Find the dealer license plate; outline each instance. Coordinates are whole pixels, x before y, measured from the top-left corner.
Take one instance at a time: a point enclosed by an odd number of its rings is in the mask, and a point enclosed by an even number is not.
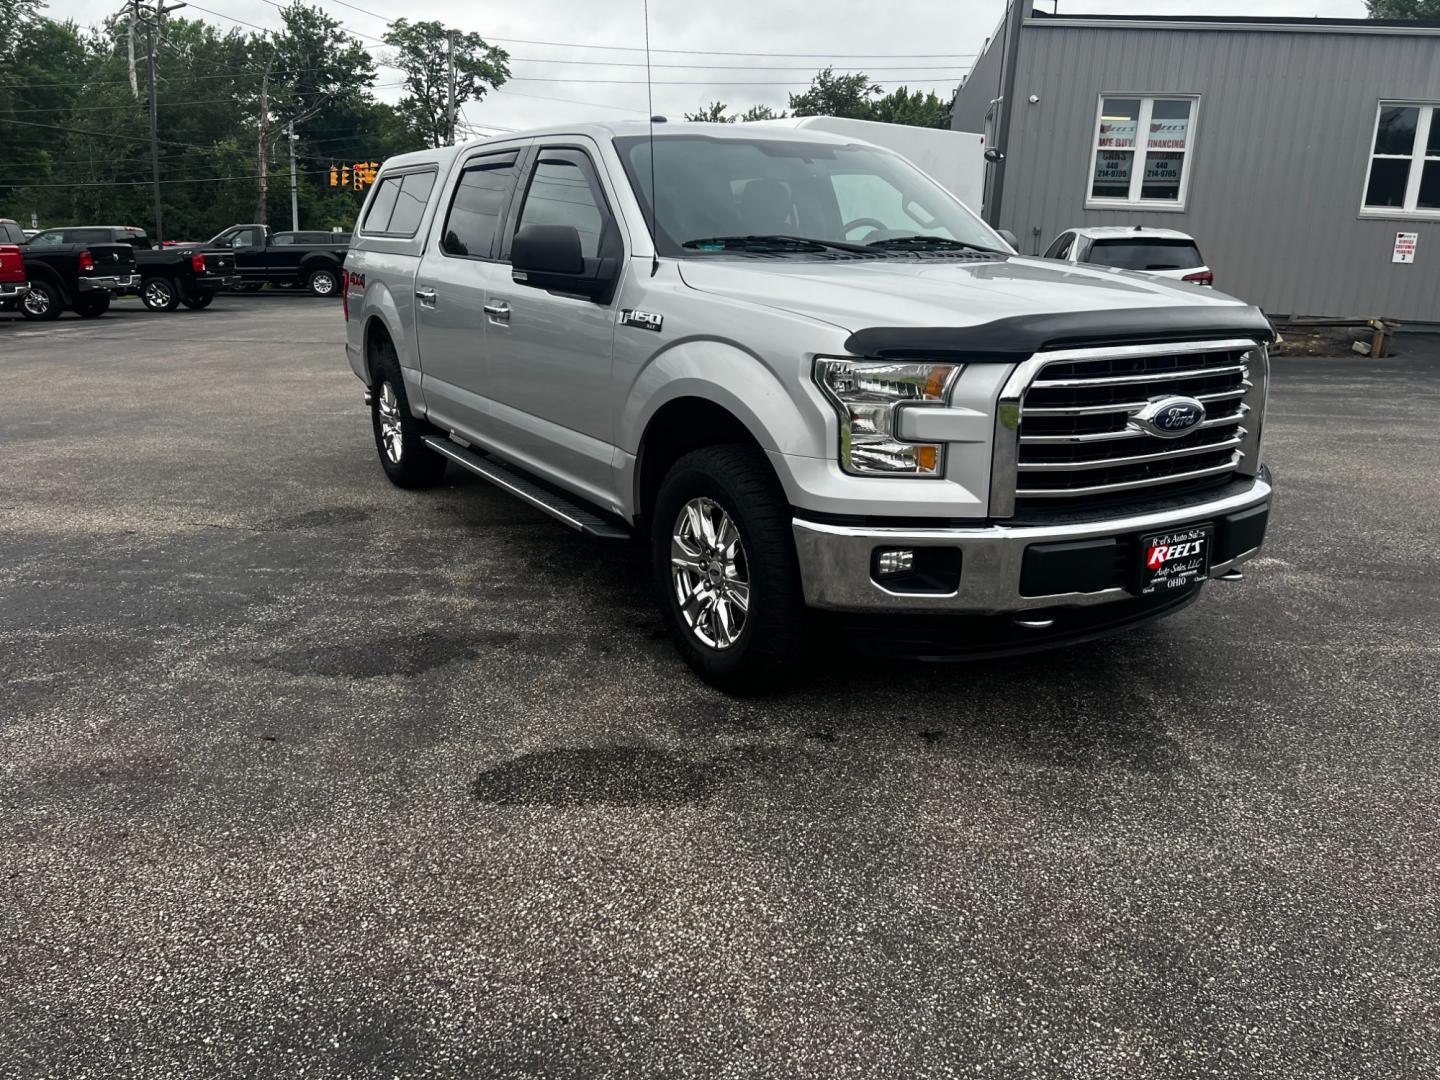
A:
[[[1146,595],[1187,587],[1205,579],[1209,571],[1211,549],[1215,532],[1213,524],[1203,524],[1140,537],[1137,594]]]

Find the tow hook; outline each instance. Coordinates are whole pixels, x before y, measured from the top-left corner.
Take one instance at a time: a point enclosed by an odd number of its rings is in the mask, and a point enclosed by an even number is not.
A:
[[[1227,582],[1239,582],[1244,580],[1245,576],[1240,569],[1232,568],[1217,577],[1216,580]]]
[[[371,389],[367,387],[364,392],[364,403],[366,407],[370,407],[372,403],[372,393]]]
[[[1019,627],[1032,630],[1041,630],[1048,629],[1054,626],[1055,622],[1055,618],[1029,618],[1016,616],[1013,620],[1014,624]]]

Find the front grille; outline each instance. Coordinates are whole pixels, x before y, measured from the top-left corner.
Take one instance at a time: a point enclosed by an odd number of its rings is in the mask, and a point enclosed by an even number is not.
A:
[[[1259,345],[1232,340],[1209,347],[1178,346],[1137,349],[1094,350],[1092,355],[1065,354],[1048,363],[1037,356],[1038,370],[1020,398],[1015,490],[1017,509],[1060,505],[1062,501],[1082,498],[1103,500],[1138,492],[1166,496],[1227,480],[1254,447],[1249,427],[1254,383],[1251,370],[1264,365]],[[1193,397],[1205,406],[1205,420],[1190,432],[1178,438],[1161,438],[1131,423],[1131,417],[1152,401],[1169,396]]]

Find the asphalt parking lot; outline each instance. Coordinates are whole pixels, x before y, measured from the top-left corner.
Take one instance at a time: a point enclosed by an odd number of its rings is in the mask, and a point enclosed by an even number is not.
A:
[[[833,662],[783,699],[731,701],[696,682],[670,649],[632,549],[583,538],[465,476],[429,494],[397,491],[379,471],[359,384],[345,366],[339,305],[297,296],[222,297],[209,311],[152,315],[127,302],[97,322],[0,323],[0,1077],[57,1077],[1418,1077],[1440,1074],[1440,433],[1440,347],[1414,340],[1399,360],[1278,360],[1266,439],[1282,495],[1270,545],[1240,586],[1210,585],[1200,603],[1147,630],[1049,655],[973,665]]]

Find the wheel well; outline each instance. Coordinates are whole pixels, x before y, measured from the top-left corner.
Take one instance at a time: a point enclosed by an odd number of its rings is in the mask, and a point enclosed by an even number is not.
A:
[[[701,398],[682,398],[665,404],[650,421],[640,444],[636,474],[636,512],[642,518],[650,515],[661,484],[674,463],[687,453],[709,445],[746,444],[759,447],[759,442],[745,425],[725,408]]]
[[[324,256],[309,256],[302,261],[299,266],[299,271],[307,277],[320,269],[327,270],[337,274],[341,266],[333,260]]]
[[[395,351],[393,340],[383,320],[377,316],[372,316],[367,322],[364,336],[365,346],[366,368],[370,375],[373,384],[376,364],[381,355],[382,343],[388,344],[392,353]]]

